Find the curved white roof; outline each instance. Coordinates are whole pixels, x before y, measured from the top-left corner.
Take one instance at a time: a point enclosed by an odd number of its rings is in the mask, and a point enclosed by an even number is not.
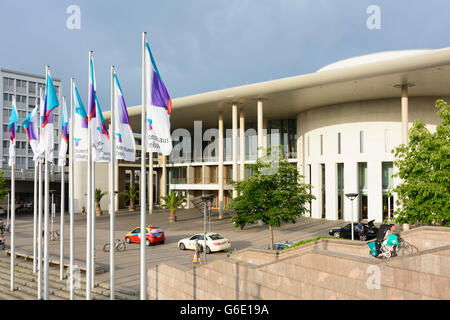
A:
[[[430,52],[434,50],[428,50],[425,49],[421,50],[409,50],[389,51],[381,52],[360,56],[350,58],[346,59],[333,63],[321,68],[317,72],[327,71],[332,70],[361,65],[370,63],[384,61],[392,59],[400,58],[408,56],[418,55]]]

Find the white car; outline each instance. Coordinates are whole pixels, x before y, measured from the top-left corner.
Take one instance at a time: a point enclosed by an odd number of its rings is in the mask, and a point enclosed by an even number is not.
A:
[[[212,252],[216,252],[220,251],[229,250],[231,246],[230,240],[225,238],[219,234],[215,233],[206,233],[206,253],[208,254]],[[199,233],[187,238],[185,238],[178,241],[178,249],[183,250],[189,249],[190,250],[195,250],[195,240],[197,239],[199,244],[203,247],[205,244],[204,234]]]

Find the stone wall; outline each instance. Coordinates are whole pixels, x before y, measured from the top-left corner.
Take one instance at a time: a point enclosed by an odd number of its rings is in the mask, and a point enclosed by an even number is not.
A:
[[[284,251],[278,254],[262,250],[247,249],[233,254],[229,257],[185,270],[166,264],[162,264],[148,270],[148,299],[185,299],[189,300],[216,299],[240,300],[245,299],[449,299],[450,265],[450,245],[421,250],[418,254],[382,260],[369,256],[367,244],[342,240],[326,239]],[[410,241],[415,244],[428,237],[432,239],[435,231],[448,237],[449,233],[443,230],[433,229],[422,229],[423,233],[418,229],[405,232],[403,237],[409,236]]]

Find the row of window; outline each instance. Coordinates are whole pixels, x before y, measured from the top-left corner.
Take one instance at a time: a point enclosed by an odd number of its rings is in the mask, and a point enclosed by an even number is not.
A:
[[[394,208],[393,203],[393,198],[389,191],[393,189],[393,162],[382,162],[382,176],[380,177],[382,181],[383,205],[383,219],[390,219],[393,215]],[[359,206],[360,219],[368,219],[368,177],[367,162],[360,162],[358,165],[358,190],[359,195],[357,199]],[[337,179],[338,219],[343,219],[344,207],[344,163],[337,163]],[[320,188],[321,192],[322,219],[326,217],[326,171],[325,164],[321,164],[321,184]],[[309,165],[309,184],[311,184],[311,173],[312,175],[311,165]]]
[[[342,133],[338,131],[336,138],[336,144],[334,141],[330,141],[337,146],[337,154],[342,154]],[[384,138],[385,152],[388,153],[391,151],[391,147],[389,139],[389,130],[385,128],[384,133]],[[364,153],[364,141],[365,143],[364,131],[359,131],[359,151],[361,154]],[[323,134],[320,134],[320,155],[324,155],[324,138]],[[307,139],[307,155],[310,156],[311,154],[311,143],[310,136],[308,136]]]
[[[42,92],[46,91],[45,90],[45,83],[38,83],[31,81],[28,82],[28,92],[27,89],[27,81],[25,80],[15,79],[4,77],[3,80],[3,90],[9,92],[16,92],[24,94],[33,95],[39,95],[42,88]],[[57,96],[59,92],[59,86],[55,86],[55,89]],[[15,81],[15,85],[14,87],[14,83]]]

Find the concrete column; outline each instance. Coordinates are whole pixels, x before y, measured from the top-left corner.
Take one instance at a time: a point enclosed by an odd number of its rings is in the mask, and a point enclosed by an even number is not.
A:
[[[357,163],[353,161],[349,162],[344,162],[344,194],[351,193],[359,193],[358,170]],[[344,220],[351,221],[352,207],[352,202],[344,195]],[[360,195],[353,201],[353,221],[356,222],[359,217],[359,207]]]
[[[368,175],[368,221],[375,219],[375,222],[382,222],[383,211],[382,200],[382,165],[381,161],[369,161],[367,165]]]
[[[304,169],[305,164],[304,151],[303,153],[304,145],[304,136],[301,132],[301,117],[299,113],[297,116],[296,122],[297,134],[297,139],[296,143],[297,145],[297,169],[299,174],[301,175],[305,175],[305,167]],[[305,180],[303,177],[302,181],[305,182]]]
[[[135,174],[134,170],[130,170],[130,187],[134,186],[134,182]]]
[[[167,176],[166,161],[166,156],[162,155],[162,159],[161,160],[162,168],[161,185],[161,189],[160,194],[161,192],[161,197],[165,197],[166,195]]]
[[[238,126],[238,116],[237,105],[233,102],[232,109],[232,157],[233,161],[232,170],[232,178],[234,182],[238,181]],[[233,190],[233,198],[237,198],[237,191],[234,187]]]
[[[118,191],[119,193],[123,190],[120,190],[120,181],[121,176],[119,176],[119,167],[117,163],[114,166],[115,174],[114,187],[114,191]],[[115,196],[115,207],[117,211],[119,208],[119,195]]]
[[[268,144],[267,126],[267,120],[265,117],[263,120],[263,149],[266,150],[267,150]],[[281,131],[280,134],[281,136]]]
[[[153,204],[154,200],[153,196],[154,192],[154,189],[153,184],[154,186],[153,177],[153,152],[150,152],[149,155],[149,173],[147,181],[148,185],[147,189],[148,195],[147,200],[148,198],[149,214],[152,214],[153,212]]]
[[[219,133],[219,141],[218,145],[219,151],[219,156],[218,177],[219,191],[218,195],[218,199],[219,219],[223,219],[224,205],[224,171],[223,173],[224,165],[224,138],[223,133],[224,129],[223,118],[223,114],[224,113],[220,112],[218,121]]]
[[[402,144],[408,144],[408,85],[402,85],[401,90],[401,108],[402,128]]]
[[[257,155],[258,153],[258,158],[262,157],[263,153],[263,149],[262,151],[263,145],[263,100],[258,98],[257,103],[257,134],[258,148]]]
[[[186,190],[186,200],[187,204],[186,208],[189,209],[192,207],[191,200],[193,197],[192,193],[190,190]],[[192,167],[188,164],[186,168],[186,182],[184,183],[188,184],[191,183],[191,169]]]
[[[245,180],[245,113],[243,109],[241,109],[240,112],[240,131],[239,135],[240,141],[240,181]]]
[[[333,162],[327,162],[325,165],[325,169],[326,177],[325,181],[326,203],[326,219],[331,220],[338,220],[337,191],[337,164]]]
[[[312,193],[315,197],[316,199],[312,201],[312,218],[321,219],[322,213],[322,202],[321,181],[322,177],[321,168],[320,164],[316,163],[317,164],[312,164],[311,173],[311,183],[313,187],[312,189]]]

